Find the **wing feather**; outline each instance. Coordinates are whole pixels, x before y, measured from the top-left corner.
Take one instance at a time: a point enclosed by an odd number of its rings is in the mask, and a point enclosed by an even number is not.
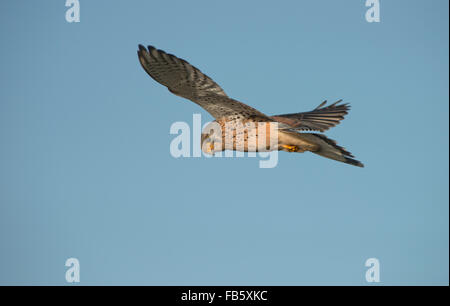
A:
[[[340,100],[326,107],[326,100],[313,110],[308,112],[278,115],[272,116],[271,118],[277,121],[288,125],[291,129],[309,131],[324,131],[339,124],[344,118],[350,108],[349,104],[345,103],[343,104],[338,104],[343,100]]]
[[[177,95],[190,100],[196,103],[202,107],[217,119],[227,118],[236,119],[252,119],[262,121],[273,121],[272,119],[255,109],[243,103],[228,97],[222,88],[209,77],[198,69],[182,59],[150,46],[147,48],[139,44],[138,57],[143,68],[154,80],[167,87],[169,91]]]

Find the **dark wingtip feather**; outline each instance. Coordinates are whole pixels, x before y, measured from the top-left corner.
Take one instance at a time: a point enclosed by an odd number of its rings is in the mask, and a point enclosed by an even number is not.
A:
[[[327,103],[327,100],[324,100],[321,104],[314,109],[314,110],[318,110],[319,109]]]
[[[328,106],[329,107],[333,107],[337,105],[335,104],[337,104],[343,101],[344,100],[340,99],[339,100]],[[340,105],[338,106],[342,106],[344,105]]]
[[[359,167],[364,168],[364,164],[357,160],[350,158],[346,157],[345,160],[346,163],[352,165]]]

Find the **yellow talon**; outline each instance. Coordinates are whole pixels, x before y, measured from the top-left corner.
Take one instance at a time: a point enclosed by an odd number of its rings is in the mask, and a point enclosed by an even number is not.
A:
[[[284,145],[282,146],[290,152],[296,152],[300,149],[296,146],[290,145]]]

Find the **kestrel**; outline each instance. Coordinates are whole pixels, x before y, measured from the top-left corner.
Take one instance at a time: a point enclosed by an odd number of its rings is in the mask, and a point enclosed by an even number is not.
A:
[[[190,100],[199,105],[212,115],[215,119],[212,123],[220,127],[219,130],[207,127],[202,131],[201,140],[202,151],[209,154],[225,150],[252,151],[267,151],[278,150],[301,153],[308,151],[324,157],[360,167],[365,167],[361,162],[353,159],[353,155],[342,147],[338,146],[336,142],[322,134],[301,132],[305,131],[314,131],[323,132],[340,123],[349,109],[349,104],[342,104],[340,100],[326,107],[326,101],[322,103],[312,111],[297,113],[269,116],[243,103],[229,97],[219,85],[201,71],[184,60],[151,46],[145,47],[139,44],[138,57],[140,62],[145,71],[155,80],[168,88],[171,93]],[[266,142],[258,141],[258,132],[262,132],[264,128],[260,123],[269,125],[276,123],[277,142],[274,147],[268,147]],[[233,141],[226,141],[225,135],[229,135]],[[245,128],[243,132],[238,130],[237,126]]]

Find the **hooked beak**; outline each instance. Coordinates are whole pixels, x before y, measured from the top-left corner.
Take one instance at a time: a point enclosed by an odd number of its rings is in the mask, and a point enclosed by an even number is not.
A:
[[[214,153],[214,146],[213,142],[209,142],[209,141],[205,143],[204,146],[205,150],[203,151],[207,154],[213,155]]]

